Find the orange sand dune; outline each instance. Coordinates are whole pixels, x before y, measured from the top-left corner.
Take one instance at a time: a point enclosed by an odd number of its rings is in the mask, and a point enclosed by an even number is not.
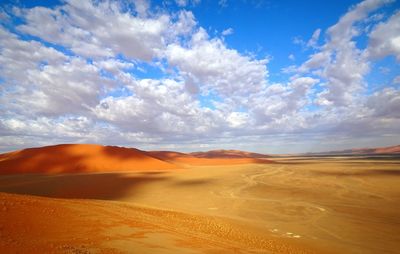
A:
[[[261,159],[260,154],[251,153],[242,151],[230,150],[219,150],[219,152],[217,155],[216,151],[192,153],[188,154],[170,151],[154,151],[146,152],[150,155],[156,158],[177,164],[202,165],[230,165],[241,164],[264,163],[271,163],[271,160]],[[263,157],[267,157],[264,154]],[[254,157],[251,156],[254,155]]]
[[[174,161],[175,163],[180,164],[196,165],[201,166],[223,165],[229,165],[248,164],[257,164],[272,163],[272,161],[266,159],[248,158],[206,158],[186,157],[182,157],[180,158],[175,158]]]
[[[400,153],[400,145],[396,145],[398,146],[384,147],[375,148],[375,153],[381,154],[384,153]]]
[[[195,157],[202,158],[264,158],[269,157],[268,155],[243,151],[237,150],[210,150],[212,151],[202,152],[196,152],[189,154]]]
[[[400,153],[400,145],[396,145],[398,146],[383,147],[369,148],[359,148],[355,149],[345,150],[342,152],[348,151],[348,153],[355,154],[393,154]]]
[[[148,151],[147,154],[158,159],[168,161],[173,161],[179,158],[191,158],[194,157],[189,155],[189,154],[177,152],[171,151]]]
[[[325,155],[342,155],[340,154],[347,155],[360,155],[389,154],[400,154],[400,145],[395,145],[397,146],[380,147],[370,148],[362,148],[350,149],[335,151],[322,152],[314,153],[309,153],[307,154],[316,155],[320,155],[318,154]]]
[[[132,148],[128,148],[112,146],[105,146],[89,144],[64,144],[37,148],[30,148],[3,154],[0,154],[0,174],[29,173],[76,173],[99,172],[131,171],[144,170],[161,170],[177,168],[186,165],[227,165],[257,163],[270,163],[271,161],[260,158],[258,154],[230,150],[228,151],[220,152],[220,156],[215,155],[215,151],[211,151],[208,157],[203,153],[197,157],[190,154],[168,151],[152,151],[148,152]]]
[[[0,174],[21,173],[69,173],[92,172],[130,171],[141,170],[162,170],[176,168],[176,166],[172,164],[150,156],[143,151],[132,148],[126,148],[111,146],[107,146],[84,144],[66,144],[36,148],[31,148],[3,154],[0,155]]]

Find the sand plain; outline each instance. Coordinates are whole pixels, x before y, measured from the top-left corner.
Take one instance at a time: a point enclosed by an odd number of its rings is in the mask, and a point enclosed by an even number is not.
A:
[[[204,164],[181,160],[179,166],[172,170],[148,170],[129,172],[55,174],[24,174],[0,176],[0,248],[3,253],[400,253],[400,157],[381,156],[332,157],[289,157],[269,158],[273,163]]]

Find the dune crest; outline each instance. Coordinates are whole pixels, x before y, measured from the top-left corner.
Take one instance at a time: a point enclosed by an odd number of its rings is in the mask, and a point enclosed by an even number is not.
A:
[[[243,151],[237,150],[210,150],[212,151],[202,152],[194,152],[189,154],[191,155],[198,158],[264,158],[269,157],[268,155]]]
[[[176,168],[175,165],[148,155],[143,151],[137,149],[112,146],[105,146],[89,144],[65,144],[36,148],[30,148],[0,155],[0,174],[21,173],[76,173],[99,172],[131,171],[142,170],[163,170]]]
[[[359,148],[342,150],[330,151],[322,152],[310,153],[306,153],[309,155],[375,155],[396,154],[400,154],[400,145],[395,145],[397,146],[380,147],[370,148]]]
[[[153,151],[147,152],[149,155],[162,160],[177,164],[205,166],[212,165],[227,165],[261,163],[271,163],[272,161],[263,158],[267,157],[267,155],[259,154],[236,150],[215,150],[207,152],[182,153],[171,151]]]
[[[0,174],[35,173],[80,173],[103,172],[129,171],[148,170],[162,170],[175,169],[187,165],[197,165],[201,166],[216,165],[227,165],[255,163],[271,163],[270,160],[264,159],[266,155],[234,150],[223,150],[193,153],[189,154],[171,151],[143,151],[138,149],[113,146],[106,146],[91,144],[62,144],[60,145],[48,146],[36,148],[30,148],[3,154],[0,154]]]

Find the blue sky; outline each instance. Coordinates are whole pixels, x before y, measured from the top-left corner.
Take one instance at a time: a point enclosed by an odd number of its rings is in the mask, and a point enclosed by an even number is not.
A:
[[[290,153],[392,145],[400,143],[400,12],[400,1],[382,0],[348,1],[280,1],[245,0],[237,1],[185,0],[151,1],[143,0],[121,1],[3,1],[0,6],[0,102],[3,113],[0,117],[0,151],[6,151],[27,147],[64,143],[95,143],[153,149],[188,151],[234,148],[269,153]]]

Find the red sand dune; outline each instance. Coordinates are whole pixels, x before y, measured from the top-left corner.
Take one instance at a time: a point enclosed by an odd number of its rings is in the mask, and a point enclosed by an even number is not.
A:
[[[191,155],[198,158],[265,158],[270,156],[264,154],[254,153],[237,150],[210,150],[212,151],[202,152],[198,152],[190,153],[190,155]]]
[[[383,147],[371,148],[361,148],[345,150],[342,152],[346,151],[350,154],[391,154],[400,153],[400,145],[396,145],[398,146]]]
[[[332,151],[315,153],[307,153],[312,155],[314,154],[317,155],[321,154],[324,155],[342,155],[340,154],[349,155],[360,155],[387,154],[400,154],[400,145],[396,145],[398,146],[381,147],[371,148],[363,148],[349,149],[336,151]]]
[[[396,145],[398,146],[385,147],[381,147],[377,148],[374,149],[374,153],[380,154],[387,153],[400,153],[400,145]]]
[[[25,149],[4,154],[0,154],[0,174],[27,173],[77,173],[100,172],[130,171],[143,170],[161,170],[177,168],[185,164],[192,165],[225,165],[255,163],[270,163],[271,161],[260,158],[261,154],[257,154],[230,150],[217,153],[214,150],[209,153],[198,153],[190,154],[168,151],[152,151],[148,152],[139,150],[134,148],[128,148],[112,146],[106,146],[87,144],[65,144],[59,145]]]
[[[0,155],[0,174],[21,173],[70,173],[93,172],[129,171],[140,170],[162,170],[176,168],[176,166],[172,164],[150,156],[144,151],[132,148],[127,148],[111,146],[107,146],[84,144],[66,144],[64,145],[59,145],[36,148],[31,148],[3,154]]]
[[[177,152],[171,151],[148,151],[147,154],[155,158],[162,160],[169,161],[173,161],[179,158],[193,158],[189,154]]]
[[[216,150],[214,151],[204,152],[200,152],[192,153],[188,154],[170,151],[151,151],[146,153],[152,156],[169,162],[179,164],[200,165],[230,165],[237,164],[260,163],[271,163],[271,161],[264,159],[260,159],[268,156],[264,155],[235,150]]]

